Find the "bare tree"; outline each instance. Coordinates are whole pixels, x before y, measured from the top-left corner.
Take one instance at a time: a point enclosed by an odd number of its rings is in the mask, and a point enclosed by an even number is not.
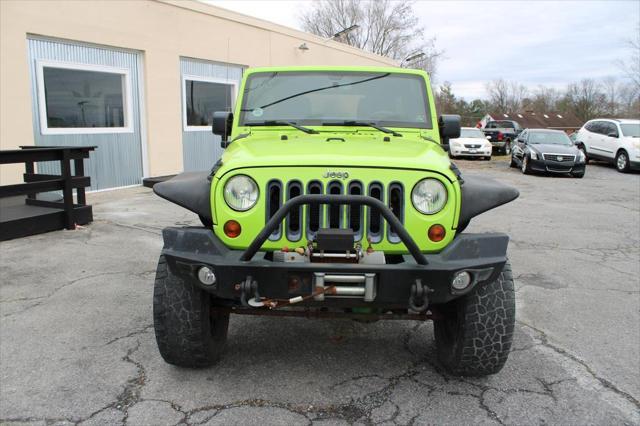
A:
[[[610,116],[614,116],[618,113],[619,109],[619,90],[617,78],[610,76],[603,79],[601,85],[604,97],[605,97],[604,113]]]
[[[621,83],[618,89],[619,111],[619,115],[622,117],[640,119],[640,92],[638,92],[637,87],[631,81],[626,83]]]
[[[433,76],[437,67],[437,61],[443,53],[436,48],[434,38],[425,38],[425,31],[413,9],[413,2],[406,0],[393,1],[389,0],[314,0],[308,9],[302,12],[300,17],[303,29],[314,34],[329,38],[355,25],[359,26],[355,30],[349,31],[336,38],[337,40],[373,53],[389,57],[398,61],[402,61],[414,52],[423,52],[424,56],[409,64],[413,67],[424,69]]]
[[[493,108],[502,112],[512,112],[520,110],[523,106],[524,101],[528,93],[527,87],[516,82],[508,82],[503,79],[497,79],[486,84],[486,89]]]
[[[621,60],[617,61],[617,65],[624,73],[628,79],[632,82],[635,87],[635,89],[640,96],[640,22],[638,22],[635,33],[632,38],[625,41],[628,48],[630,56],[627,60]]]
[[[605,112],[603,107],[606,103],[606,96],[602,91],[599,84],[595,81],[591,79],[584,79],[577,83],[572,83],[568,85],[563,102],[564,106],[582,120],[587,121],[600,115]]]
[[[540,85],[533,93],[531,98],[527,99],[523,106],[524,109],[528,109],[539,112],[550,111],[555,111],[557,108],[557,104],[561,97],[561,93],[556,89]]]

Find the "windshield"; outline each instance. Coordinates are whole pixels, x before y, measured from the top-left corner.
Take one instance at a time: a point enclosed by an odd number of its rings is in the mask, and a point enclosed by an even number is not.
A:
[[[478,138],[485,139],[485,134],[481,131],[478,129],[471,129],[461,128],[460,138]]]
[[[633,123],[622,123],[624,124],[620,124],[620,127],[623,135],[627,137],[640,137],[640,123],[635,124]]]
[[[560,132],[531,132],[529,135],[528,142],[531,144],[539,144],[562,145],[572,145],[572,143],[568,136],[564,133]]]
[[[373,123],[379,126],[432,129],[431,116],[428,106],[426,86],[423,78],[418,75],[370,72],[325,71],[291,72],[275,72],[255,73],[248,76],[243,95],[239,122],[241,126],[260,125],[270,121],[286,121],[301,125],[337,125],[349,121]]]
[[[508,121],[494,121],[489,123],[488,122],[487,128],[514,128],[514,126],[512,122]]]

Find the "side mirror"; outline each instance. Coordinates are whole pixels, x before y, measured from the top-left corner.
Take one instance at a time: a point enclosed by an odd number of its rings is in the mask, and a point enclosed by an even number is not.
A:
[[[225,111],[218,111],[213,113],[212,132],[214,134],[221,136],[221,147],[225,149],[228,145],[228,139],[231,131],[233,120],[233,113]]]
[[[441,137],[441,144],[445,145],[449,145],[449,139],[454,139],[460,137],[461,129],[461,119],[459,115],[441,115],[438,121],[440,137]]]
[[[485,137],[487,140],[491,140],[491,136],[490,135],[486,135]]]
[[[618,134],[613,132],[611,133],[610,133],[606,136],[614,138],[618,138]]]

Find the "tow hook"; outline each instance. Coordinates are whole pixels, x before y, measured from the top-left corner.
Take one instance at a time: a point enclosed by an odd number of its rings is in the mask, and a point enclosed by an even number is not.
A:
[[[241,304],[246,307],[261,307],[265,305],[261,301],[258,291],[258,283],[251,276],[247,276],[247,278],[243,282],[238,285],[238,290],[241,292],[240,297]]]
[[[411,286],[411,294],[409,300],[409,306],[410,310],[420,313],[426,311],[429,304],[428,294],[434,291],[427,286],[422,284],[421,279],[416,279],[415,283]]]

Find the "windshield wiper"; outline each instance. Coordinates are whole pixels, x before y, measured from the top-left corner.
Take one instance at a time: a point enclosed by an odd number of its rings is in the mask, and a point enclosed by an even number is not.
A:
[[[426,140],[434,143],[440,145],[440,142],[439,142],[432,138],[428,136],[424,135],[420,135],[422,138]]]
[[[288,121],[272,120],[261,122],[250,122],[245,124],[248,126],[289,126],[308,134],[318,134],[319,132],[313,129],[312,129],[298,125],[296,123]]]
[[[356,126],[370,127],[382,132],[393,135],[401,138],[402,134],[390,129],[375,124],[375,123],[356,121],[342,121],[344,122],[330,123],[322,123],[323,126],[327,125],[331,125]]]

